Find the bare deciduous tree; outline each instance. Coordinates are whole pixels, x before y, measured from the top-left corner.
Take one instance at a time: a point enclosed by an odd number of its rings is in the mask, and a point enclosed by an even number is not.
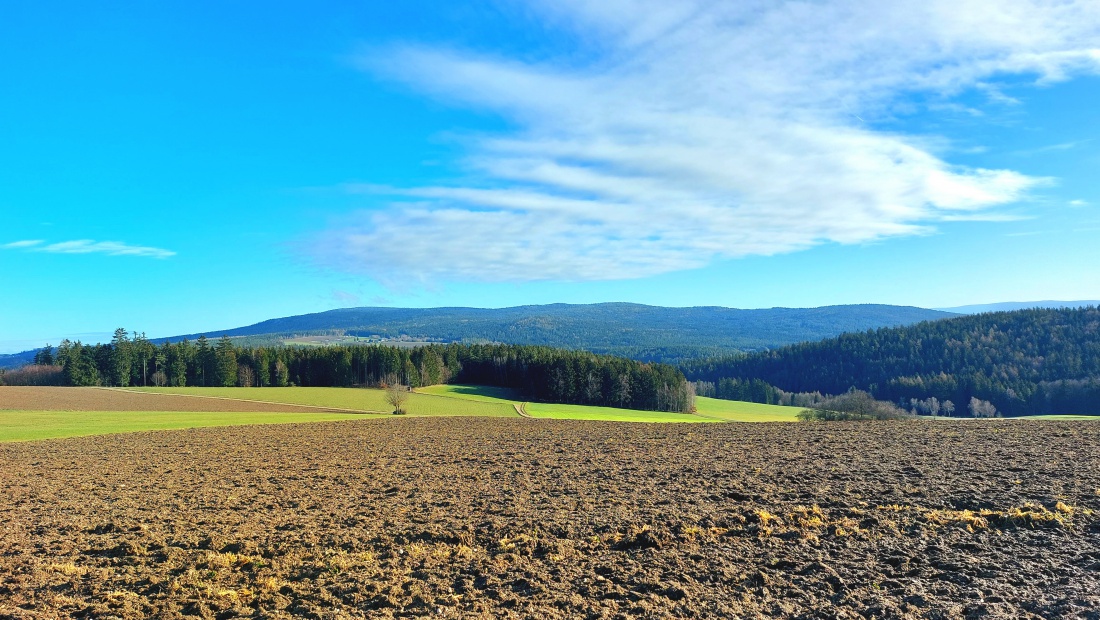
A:
[[[402,415],[406,413],[402,405],[409,399],[409,388],[397,383],[389,383],[386,387],[386,401],[394,408],[393,415]]]
[[[238,364],[238,385],[241,387],[252,387],[254,384],[254,372],[251,366],[244,364]]]
[[[973,417],[978,418],[991,418],[997,416],[997,409],[992,403],[972,397],[969,405],[969,409]]]

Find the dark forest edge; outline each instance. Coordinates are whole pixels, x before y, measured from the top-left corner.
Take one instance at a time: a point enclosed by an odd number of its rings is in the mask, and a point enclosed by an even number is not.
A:
[[[680,366],[689,379],[696,382],[700,394],[806,407],[813,406],[826,395],[841,395],[852,389],[864,390],[880,400],[892,402],[908,412],[925,415],[988,417],[1061,414],[1100,415],[1100,308],[1088,307],[997,312],[847,334],[817,342],[787,346],[772,351],[689,362]]]
[[[138,333],[132,339],[126,330],[118,329],[110,344],[85,345],[79,342],[63,341],[56,350],[48,346],[37,353],[33,365],[0,374],[0,384],[14,385],[268,387],[337,387],[403,385],[415,388],[448,383],[459,383],[514,388],[530,401],[601,406],[654,411],[690,412],[694,404],[693,387],[674,366],[543,346],[486,344],[434,344],[410,349],[378,345],[333,345],[321,347],[238,347],[226,336],[212,344],[205,338],[156,345]]]

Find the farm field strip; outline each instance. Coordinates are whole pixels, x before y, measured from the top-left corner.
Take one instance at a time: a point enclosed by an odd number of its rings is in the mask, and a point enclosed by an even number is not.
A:
[[[1,410],[0,415],[0,442],[13,442],[145,431],[176,430],[192,428],[273,424],[325,422],[363,419],[361,414],[250,412],[225,412],[105,411],[15,411]]]
[[[696,397],[697,414],[733,422],[794,422],[802,408],[737,401],[733,401],[704,397]]]
[[[512,404],[522,402],[521,396],[517,390],[488,386],[483,386],[456,384],[442,384],[416,388],[415,392],[417,393],[482,402]]]
[[[544,403],[528,403],[526,409],[534,417],[563,419],[659,422],[699,422],[698,417],[708,418],[712,421],[751,422],[795,422],[801,408],[696,397],[697,415],[688,417],[683,414],[671,412],[655,412],[591,406]],[[517,404],[522,402],[516,391],[502,388],[465,385],[437,385],[424,388],[418,388],[417,392],[487,402],[503,402]]]
[[[290,403],[267,400],[260,400],[236,397],[192,394],[177,392],[170,393],[154,392],[139,388],[103,387],[97,389],[103,389],[157,396],[163,396],[175,398],[193,398],[211,400],[223,400],[244,403],[252,403],[266,405],[286,405],[323,411],[368,414],[387,414],[392,412],[380,410],[352,409],[330,406],[313,405],[300,403]]]
[[[204,387],[185,387],[181,388],[130,388],[135,391],[162,394],[209,396],[231,399],[242,398],[257,402],[315,406],[357,411],[389,413],[393,409],[386,401],[384,390],[369,388],[305,387],[220,388]],[[413,391],[405,405],[410,416],[465,416],[516,417],[516,413],[509,402],[486,402],[420,393]]]
[[[527,402],[523,408],[532,418],[541,419],[578,420],[620,422],[681,423],[713,423],[722,421],[701,416],[684,413],[634,410],[592,406]]]
[[[34,387],[0,386],[0,410],[79,411],[163,411],[254,412],[259,411],[313,413],[326,407],[314,406],[308,403],[298,404],[270,402],[249,402],[236,399],[196,398],[185,395],[160,395],[145,393],[140,391],[91,387]]]

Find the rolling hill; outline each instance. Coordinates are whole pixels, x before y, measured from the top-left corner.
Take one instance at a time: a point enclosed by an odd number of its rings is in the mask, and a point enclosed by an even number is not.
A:
[[[30,350],[12,354],[0,354],[0,369],[17,368],[31,363],[35,357],[36,350]]]
[[[587,305],[560,304],[492,309],[466,308],[434,308],[422,309],[369,307],[344,309],[268,320],[245,327],[205,332],[206,337],[257,337],[277,334],[283,337],[324,333],[337,333],[351,336],[393,338],[403,337],[438,342],[493,342],[540,345],[586,350],[644,360],[665,361],[769,349],[798,342],[819,340],[842,333],[951,317],[951,313],[912,307],[880,305],[846,305],[804,309],[784,308],[745,310],[720,307],[671,308],[625,303],[604,303]],[[195,339],[201,334],[188,334],[186,338]]]
[[[785,391],[839,394],[853,387],[871,392],[878,398],[901,403],[934,398],[939,402],[950,400],[960,414],[966,411],[971,398],[990,402],[1004,415],[1051,414],[1100,415],[1100,307],[1036,309],[973,315],[915,325],[847,334],[817,342],[809,342],[735,358],[696,361],[682,368],[689,379],[711,381],[727,378],[764,381]]]

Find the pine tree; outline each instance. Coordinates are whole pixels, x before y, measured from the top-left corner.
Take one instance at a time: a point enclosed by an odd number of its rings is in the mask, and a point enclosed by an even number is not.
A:
[[[115,385],[126,388],[130,383],[132,364],[132,348],[127,331],[123,328],[117,328],[114,333],[111,343],[110,380]]]
[[[208,373],[212,375],[212,362],[213,352],[209,345],[205,335],[200,335],[197,341],[197,349],[195,357],[197,378],[203,387],[208,386]]]
[[[237,384],[238,377],[237,358],[236,349],[231,341],[227,336],[223,336],[219,341],[215,350],[217,379],[216,380],[216,385],[226,387],[231,387]]]

